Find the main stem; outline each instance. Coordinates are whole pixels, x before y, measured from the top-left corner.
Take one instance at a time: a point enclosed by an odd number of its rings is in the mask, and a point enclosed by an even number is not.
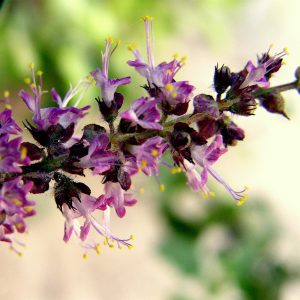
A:
[[[161,124],[163,125],[164,129],[160,131],[156,130],[147,130],[146,132],[138,133],[132,133],[122,134],[118,133],[114,134],[111,138],[111,143],[117,143],[124,142],[132,138],[143,139],[151,137],[156,136],[166,137],[173,129],[174,125],[179,122],[185,123],[189,125],[198,121],[202,120],[208,116],[207,113],[198,113],[194,114],[189,114],[172,120],[165,123],[163,117]],[[294,89],[300,89],[300,79],[295,80],[297,81],[273,87],[266,89],[261,88],[257,90],[254,94],[255,98],[275,92],[279,93]],[[222,109],[226,109],[226,98],[220,104]],[[236,99],[231,99],[228,104],[229,107],[233,102],[241,100],[238,98]]]

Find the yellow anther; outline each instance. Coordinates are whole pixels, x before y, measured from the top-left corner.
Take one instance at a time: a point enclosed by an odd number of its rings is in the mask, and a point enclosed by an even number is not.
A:
[[[122,246],[118,246],[118,249],[121,250],[124,248]]]
[[[160,184],[159,187],[159,188],[162,193],[165,189],[165,185],[164,184]]]
[[[151,153],[153,157],[154,156],[155,157],[159,155],[159,151],[156,149],[152,149]]]
[[[133,249],[133,245],[127,245],[128,250],[132,250]]]
[[[35,73],[39,76],[42,76],[43,75],[43,71],[41,70],[39,70]]]
[[[27,76],[24,80],[25,84],[29,84],[27,85],[31,84],[31,79],[28,77]]]
[[[28,69],[34,69],[34,64],[32,63],[30,63],[28,67],[30,68]]]
[[[144,21],[149,20],[153,20],[153,17],[151,16],[145,15],[147,16],[145,16],[142,18]]]
[[[136,43],[129,43],[127,44],[126,45],[128,50],[132,51],[136,49],[138,48],[136,47],[138,47]]]
[[[108,36],[105,40],[106,42],[112,44],[114,41],[112,37],[110,36]]]
[[[175,53],[173,56],[174,59],[178,59],[179,55],[178,53]]]
[[[183,56],[181,59],[182,64],[183,63],[186,63],[187,59],[187,56]]]
[[[239,201],[238,201],[236,205],[238,206],[242,206],[246,201],[247,200],[247,196],[242,197]]]
[[[16,206],[21,206],[23,203],[20,199],[14,198],[11,200]]]
[[[31,84],[30,85],[31,89],[36,89],[36,85],[33,83]]]
[[[168,69],[167,72],[167,74],[171,76],[173,73],[171,69]]]
[[[141,162],[141,166],[143,167],[147,167],[148,163],[148,162],[144,160],[142,161]]]
[[[29,213],[33,211],[33,208],[29,206],[25,207],[24,206],[24,211],[27,213]]]
[[[140,194],[144,194],[145,192],[144,188],[140,188],[139,191]]]
[[[95,250],[98,256],[101,252],[100,248],[101,248],[100,244],[98,243],[95,248]]]
[[[12,108],[13,107],[9,104],[5,104],[4,108],[5,107],[7,109],[11,110]]]
[[[182,171],[181,167],[174,167],[172,168],[171,169],[171,174],[175,174],[183,172]]]
[[[24,228],[24,224],[20,222],[16,224],[15,225],[16,229],[19,230],[23,230]]]
[[[215,197],[215,193],[213,192],[209,192],[209,196],[213,198]]]
[[[174,92],[170,95],[174,98],[176,98],[178,94],[176,93],[178,92]]]
[[[135,236],[134,235],[130,235],[130,240],[133,240],[131,241],[135,240]]]
[[[22,257],[24,255],[20,252],[19,252],[16,254],[20,257]]]
[[[142,168],[138,168],[138,172],[141,173],[142,172]]]
[[[121,40],[119,39],[116,40],[116,44],[118,47],[121,43]]]
[[[289,51],[287,47],[286,47],[282,50],[288,55],[289,53]]]
[[[4,95],[3,93],[4,97],[4,98],[8,98],[10,96],[10,92],[8,90],[4,91]]]
[[[113,244],[109,244],[109,248],[114,249],[115,246]]]
[[[170,92],[174,89],[173,85],[170,83],[169,83],[165,85],[166,90]]]
[[[88,256],[85,252],[82,256],[84,260],[85,258],[85,260],[88,259]]]
[[[21,151],[21,160],[24,160],[27,156],[27,152],[28,152],[26,147],[22,147],[22,145],[20,149]]]

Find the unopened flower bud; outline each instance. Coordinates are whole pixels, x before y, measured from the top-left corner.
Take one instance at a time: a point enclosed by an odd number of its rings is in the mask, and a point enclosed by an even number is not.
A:
[[[214,85],[215,91],[219,94],[221,94],[225,92],[227,88],[231,85],[232,81],[230,69],[226,66],[222,65],[219,69],[217,65],[215,68],[214,79]]]
[[[246,95],[241,96],[240,101],[237,102],[231,105],[228,110],[233,113],[244,116],[247,116],[254,115],[254,112],[256,108],[257,104],[253,96],[248,94]]]
[[[285,111],[285,101],[281,94],[279,93],[271,93],[265,96],[261,97],[260,98],[260,102],[263,107],[268,111],[272,113],[277,113],[282,115],[286,118],[289,119]]]

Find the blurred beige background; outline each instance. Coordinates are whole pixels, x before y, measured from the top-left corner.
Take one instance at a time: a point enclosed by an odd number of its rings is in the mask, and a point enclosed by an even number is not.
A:
[[[160,257],[155,248],[164,231],[164,225],[157,211],[156,193],[151,193],[152,189],[148,187],[136,207],[129,209],[124,220],[113,219],[113,230],[121,236],[133,233],[136,237],[133,251],[103,249],[101,256],[91,255],[88,260],[82,259],[82,249],[74,241],[66,245],[62,240],[63,232],[63,218],[55,207],[54,201],[48,201],[52,191],[38,198],[38,218],[29,221],[30,227],[28,235],[19,238],[27,244],[22,258],[18,257],[0,245],[0,299],[25,300],[53,299],[76,300],[86,299],[109,300],[122,299],[137,300],[168,299],[175,288],[181,287],[194,299],[217,299],[206,295],[204,290],[188,278],[183,279],[180,273]],[[224,27],[222,35],[211,38],[193,31],[194,22],[201,23],[201,12],[194,11],[192,16],[189,10],[183,8],[176,16],[179,29],[175,35],[163,40],[161,46],[166,50],[157,52],[156,61],[167,59],[175,52],[188,56],[188,63],[178,77],[188,79],[197,87],[199,92],[212,92],[213,67],[217,63],[229,65],[234,71],[242,68],[248,59],[255,59],[255,55],[266,50],[270,44],[274,44],[274,51],[280,51],[284,47],[288,47],[290,55],[286,57],[287,64],[273,80],[275,84],[293,80],[293,74],[296,66],[300,65],[300,47],[299,22],[300,2],[296,0],[253,0],[247,2],[237,11],[224,15],[219,11],[206,11],[203,27],[209,27],[209,19],[214,20],[214,26]],[[300,234],[299,226],[300,214],[299,188],[300,152],[300,99],[296,91],[285,93],[287,101],[287,112],[291,119],[290,121],[276,115],[271,115],[259,108],[256,116],[247,118],[237,117],[236,122],[245,129],[247,136],[244,142],[229,151],[216,166],[217,170],[237,189],[245,185],[249,186],[249,201],[257,194],[264,195],[273,209],[282,229],[280,241],[274,250],[283,260],[299,259],[296,254],[299,250]],[[300,284],[294,283],[284,289],[282,300],[300,300]],[[240,296],[229,290],[220,299],[240,299]],[[160,35],[159,28],[154,27],[156,36]],[[205,208],[202,200],[198,200],[201,207]],[[143,181],[146,187],[149,181]]]

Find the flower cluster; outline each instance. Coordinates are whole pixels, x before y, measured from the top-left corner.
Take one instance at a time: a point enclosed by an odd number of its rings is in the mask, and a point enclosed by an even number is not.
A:
[[[232,72],[228,66],[216,66],[213,81],[215,95],[199,94],[195,92],[196,88],[187,81],[179,81],[175,79],[177,72],[185,65],[186,57],[180,59],[175,55],[171,62],[154,63],[152,21],[151,17],[145,17],[147,59],[145,61],[136,47],[129,45],[128,49],[133,53],[134,59],[126,62],[145,78],[144,93],[132,103],[129,109],[123,111],[124,95],[117,91],[119,86],[131,84],[131,77],[109,79],[109,62],[119,43],[107,38],[105,51],[102,55],[102,66],[91,72],[74,87],[70,87],[65,96],[61,97],[53,87],[49,93],[53,101],[53,106],[44,108],[42,99],[47,92],[43,90],[42,71],[34,72],[34,66],[30,65],[32,79],[27,79],[28,91],[22,89],[18,94],[33,115],[32,122],[27,121],[22,123],[32,136],[32,142],[22,142],[21,130],[12,117],[12,111],[8,103],[9,96],[7,91],[2,101],[5,108],[0,115],[0,240],[9,243],[12,249],[18,252],[16,245],[18,241],[11,237],[15,231],[22,233],[26,231],[25,218],[35,214],[34,203],[26,198],[29,192],[33,194],[44,193],[53,185],[56,205],[65,218],[64,241],[68,242],[72,235],[79,239],[86,251],[93,250],[100,253],[100,243],[89,235],[91,230],[102,236],[105,245],[131,248],[132,236],[124,239],[118,238],[110,229],[110,212],[113,208],[118,217],[124,218],[127,208],[137,203],[136,194],[132,186],[132,179],[135,174],[143,173],[147,176],[154,176],[159,184],[160,189],[165,190],[159,178],[159,169],[162,165],[170,169],[173,174],[183,172],[191,189],[205,197],[213,194],[209,189],[207,183],[210,177],[220,183],[237,204],[241,205],[246,198],[245,189],[235,190],[214,170],[213,164],[233,146],[245,138],[245,133],[232,119],[232,115],[252,116],[259,105],[270,112],[280,114],[288,118],[284,110],[284,100],[281,93],[289,89],[299,89],[299,69],[296,73],[296,80],[292,83],[270,88],[270,80],[273,74],[281,68],[285,51],[271,56],[270,50],[258,57],[257,63],[249,61],[240,72]],[[99,109],[103,126],[92,122],[82,128],[81,134],[77,134],[80,121],[86,117],[91,106],[78,107],[88,88],[93,85],[99,86],[102,95],[96,99]],[[103,182],[103,191],[93,196],[90,187],[79,180],[84,176],[89,172]],[[104,214],[101,222],[97,217],[97,212]],[[74,105],[68,105],[75,98]]]

